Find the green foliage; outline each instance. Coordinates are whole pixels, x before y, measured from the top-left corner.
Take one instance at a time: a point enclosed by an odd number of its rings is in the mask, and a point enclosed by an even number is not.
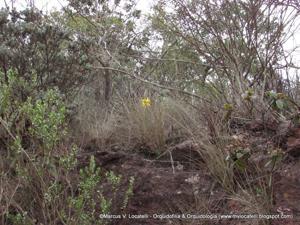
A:
[[[224,109],[227,111],[232,111],[233,109],[233,105],[227,103],[225,104],[224,105]]]
[[[100,181],[100,169],[96,167],[94,156],[91,156],[89,166],[84,169],[80,169],[80,177],[79,190],[83,195],[84,197],[88,199],[91,198],[90,193],[92,193]]]
[[[242,96],[245,100],[250,101],[253,99],[254,95],[254,90],[252,89],[248,89]]]
[[[9,69],[6,74],[6,75],[0,71],[0,83],[1,87],[0,92],[0,115],[7,121],[10,126],[17,117],[18,117],[25,100],[30,92],[34,95],[34,90],[36,83],[36,77],[33,73],[31,79],[27,80],[19,76],[15,69]]]
[[[35,91],[36,85],[36,77],[34,72],[30,80],[25,80],[14,70],[9,70],[8,73],[7,81],[5,81],[4,73],[0,73],[0,83],[2,88],[0,90],[0,114],[6,122],[7,120],[8,128],[13,129],[11,133],[16,133],[20,136],[24,135],[25,130],[25,121],[31,122],[31,126],[28,129],[33,139],[40,139],[43,145],[48,149],[53,148],[58,141],[64,136],[65,132],[64,127],[65,123],[66,109],[58,90],[50,89],[42,93],[42,97],[38,98]],[[15,123],[18,122],[18,127]],[[31,96],[28,96],[30,92]]]
[[[74,144],[71,148],[70,153],[65,156],[60,157],[59,161],[59,165],[67,171],[71,171],[76,168],[78,162],[77,159],[78,147],[75,145]]]
[[[11,224],[34,224],[38,223],[51,224],[58,220],[62,223],[69,224],[105,224],[98,218],[101,212],[109,213],[112,208],[118,193],[121,177],[111,172],[107,172],[106,179],[101,179],[100,171],[93,155],[88,166],[77,173],[78,161],[78,149],[77,145],[72,145],[64,152],[60,152],[66,132],[66,107],[62,97],[57,89],[50,89],[40,92],[36,92],[36,77],[34,73],[28,81],[24,79],[14,70],[9,70],[7,80],[4,73],[0,73],[1,125],[9,135],[1,140],[8,148],[3,157],[0,164],[5,170],[0,176],[1,181],[6,180],[8,187],[17,182],[19,186],[14,194],[6,193],[15,203],[21,206],[16,208],[4,199],[0,199],[0,204],[8,207],[3,219]],[[102,181],[108,183],[113,191],[112,196],[104,193]],[[72,180],[74,176],[79,179]],[[127,200],[129,195],[126,192]]]
[[[7,216],[9,223],[11,223],[13,225],[25,225],[23,224],[29,225],[33,225],[33,223],[29,222],[31,221],[27,219],[27,212],[23,212],[23,213],[12,214],[8,214]]]
[[[64,126],[66,113],[66,109],[65,105],[62,101],[57,90],[50,90],[45,93],[42,99],[39,99],[33,103],[31,98],[29,98],[23,108],[24,112],[26,112],[30,121],[31,121],[32,125],[29,130],[32,136],[38,138],[42,141],[44,146],[48,149],[52,149],[65,134]]]
[[[277,93],[273,91],[270,91],[266,93],[267,97],[269,97],[270,101],[270,106],[271,104],[272,108],[278,111],[283,111],[287,105],[287,100],[286,96],[282,93]]]
[[[7,82],[9,75],[9,68],[15,68],[22,79],[29,81],[32,77],[32,71],[36,71],[36,91],[43,91],[48,88],[58,87],[61,92],[69,95],[73,93],[77,84],[83,81],[82,73],[91,74],[91,71],[85,67],[85,63],[91,63],[91,57],[86,58],[82,57],[88,54],[84,46],[88,46],[87,40],[77,39],[66,25],[62,23],[63,19],[63,15],[58,13],[49,15],[45,15],[40,11],[34,8],[27,8],[23,10],[9,9],[2,8],[0,11],[0,62],[1,66],[0,70],[4,75]]]
[[[80,180],[78,186],[78,190],[79,192],[77,196],[70,197],[69,200],[70,208],[75,209],[74,213],[71,218],[67,219],[74,222],[85,225],[100,224],[104,224],[106,223],[99,218],[100,214],[107,214],[111,212],[112,208],[113,201],[115,200],[116,196],[121,180],[121,176],[115,175],[112,171],[106,172],[104,181],[105,180],[111,185],[112,195],[110,198],[105,196],[101,188],[100,183],[102,179],[100,173],[100,169],[96,165],[95,160],[93,156],[91,156],[89,165],[85,168],[80,170]],[[133,192],[131,191],[129,194],[128,190],[132,190],[133,182],[130,181],[129,187],[125,195],[126,207],[129,198]]]
[[[18,155],[22,152],[22,148],[21,139],[18,135],[12,143],[10,147],[11,150],[17,155]]]
[[[121,208],[125,209],[127,206],[129,199],[133,194],[133,188],[135,179],[132,175],[132,177],[130,177],[129,185],[125,195],[125,200],[124,198],[123,207]]]
[[[106,173],[107,180],[112,184],[113,190],[115,190],[118,186],[120,183],[122,177],[120,174],[119,176],[113,173],[115,172],[112,171],[110,171]]]
[[[223,123],[224,123],[226,124],[230,119],[232,115],[234,108],[235,107],[231,104],[225,103],[223,106],[223,107],[226,112],[223,118]]]
[[[97,193],[96,189],[99,184],[100,180],[100,169],[96,167],[95,160],[93,155],[90,160],[89,166],[83,169],[80,169],[80,179],[78,187],[79,192],[78,196],[70,198],[70,202],[71,208],[75,208],[75,213],[72,217],[77,217],[76,221],[80,224],[100,224],[96,222],[97,220],[95,213],[96,207],[95,194]]]
[[[63,188],[63,186],[56,180],[52,180],[48,185],[47,189],[44,194],[43,199],[44,197],[45,204],[50,205],[52,203],[58,202],[57,201],[59,197],[60,199],[60,193],[62,192]]]
[[[229,156],[226,159],[226,160],[230,160],[233,165],[234,168],[237,169],[242,172],[246,170],[248,165],[248,160],[250,156],[250,151],[247,149],[236,149],[235,151],[231,152]]]

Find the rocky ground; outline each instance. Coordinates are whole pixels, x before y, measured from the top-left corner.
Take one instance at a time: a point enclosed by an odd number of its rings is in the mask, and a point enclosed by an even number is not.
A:
[[[146,218],[117,219],[111,220],[110,224],[126,225],[193,224],[270,224],[278,225],[283,224],[296,225],[300,223],[300,127],[288,128],[282,133],[282,127],[278,127],[273,130],[260,127],[258,121],[250,125],[247,129],[237,132],[234,137],[236,141],[235,146],[239,144],[251,148],[250,162],[263,167],[269,158],[269,149],[280,148],[284,154],[282,163],[273,176],[274,197],[272,210],[273,214],[284,214],[293,215],[293,219],[254,220],[220,219],[207,220],[199,219],[167,219],[152,218],[154,214],[160,215],[167,214],[191,214],[198,215],[219,213],[223,214],[232,213],[239,213],[240,208],[239,204],[229,199],[228,195],[212,177],[197,153],[193,151],[193,145],[187,142],[173,148],[172,155],[166,153],[161,158],[149,157],[138,153],[130,154],[119,151],[102,152],[90,146],[88,151],[83,153],[80,157],[81,166],[87,165],[89,156],[93,154],[98,165],[105,170],[112,170],[120,174],[127,179],[134,175],[135,179],[133,194],[125,211],[115,210],[115,214],[139,215]],[[282,135],[277,133],[280,128]],[[123,182],[125,188],[127,183]]]

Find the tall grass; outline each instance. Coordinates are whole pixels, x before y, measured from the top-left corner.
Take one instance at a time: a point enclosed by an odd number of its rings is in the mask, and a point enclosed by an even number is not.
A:
[[[116,132],[118,120],[118,116],[113,110],[109,111],[104,105],[96,101],[93,97],[89,95],[87,96],[82,93],[80,93],[77,100],[79,106],[75,115],[71,120],[70,125],[72,134],[76,143],[81,146],[86,146],[92,143],[99,149],[105,150],[104,149],[108,150],[112,148],[114,144],[113,139],[114,135]]]
[[[168,124],[166,120],[166,108],[162,102],[155,102],[152,100],[150,106],[143,106],[141,100],[143,99],[135,99],[133,100],[128,100],[123,102],[120,114],[120,119],[118,127],[117,134],[119,145],[127,146],[128,149],[138,148],[140,147],[145,148],[154,153],[158,153],[164,150],[166,146],[165,146],[168,135]]]

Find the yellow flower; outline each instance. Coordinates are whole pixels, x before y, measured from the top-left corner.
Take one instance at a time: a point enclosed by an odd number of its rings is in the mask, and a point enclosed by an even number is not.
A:
[[[142,98],[142,101],[141,102],[143,107],[145,107],[145,108],[150,106],[151,105],[151,101],[150,98],[146,97],[147,98]]]
[[[223,106],[225,110],[230,111],[234,110],[233,109],[233,105],[227,103],[226,102]]]

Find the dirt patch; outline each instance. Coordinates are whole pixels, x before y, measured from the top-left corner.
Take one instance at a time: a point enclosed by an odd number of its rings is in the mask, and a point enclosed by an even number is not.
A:
[[[286,149],[288,154],[294,157],[300,157],[300,127],[296,127],[298,128],[294,128],[289,132],[289,136],[287,138]]]
[[[283,166],[281,170],[277,173],[275,177],[274,190],[274,200],[275,202],[274,211],[288,215],[293,215],[294,218],[289,220],[282,220],[273,223],[277,224],[291,224],[295,225],[300,224],[300,159],[297,160]]]
[[[90,148],[88,152],[80,155],[79,160],[81,168],[88,165],[90,156],[94,154],[97,165],[105,170],[111,170],[122,175],[125,181],[122,184],[123,189],[119,194],[120,200],[120,204],[128,186],[128,181],[132,175],[135,179],[134,186],[133,195],[130,199],[126,210],[113,209],[113,214],[126,214],[128,219],[116,219],[111,220],[109,224],[116,225],[145,225],[176,224],[188,225],[211,224],[251,224],[251,221],[231,220],[183,220],[171,218],[158,219],[164,215],[177,215],[182,213],[201,214],[205,214],[238,212],[239,209],[243,210],[237,202],[228,200],[228,194],[217,184],[208,171],[194,149],[192,143],[186,142],[172,149],[172,155],[166,152],[162,157],[156,158],[148,158],[143,154],[131,154],[120,151],[96,151]],[[290,136],[282,140],[285,140],[284,146],[287,146],[286,152],[288,157],[284,159],[283,163],[273,177],[274,189],[274,205],[272,213],[276,214],[293,215],[293,219],[263,221],[259,221],[254,224],[272,224],[277,225],[282,224],[295,225],[300,224],[300,159],[296,157],[290,158],[291,148],[295,151],[299,151],[298,144],[300,137],[299,129],[294,132],[289,132]],[[279,148],[275,131],[267,132],[260,129],[255,129],[248,131],[242,131],[236,134],[233,138],[233,148],[251,149],[251,156],[248,163],[256,166],[264,170],[271,158],[269,151],[270,150]],[[128,218],[129,214],[133,217],[143,214],[144,218]],[[111,190],[106,190],[108,194]],[[157,218],[152,217],[157,214]],[[283,136],[288,132],[284,132]]]
[[[199,173],[199,170],[193,170],[188,166],[183,166],[184,163],[176,164],[172,167],[170,161],[164,160],[152,160],[146,159],[137,154],[126,154],[122,152],[94,152],[81,155],[80,160],[80,167],[87,166],[90,155],[94,155],[97,165],[106,170],[112,170],[117,173],[122,175],[127,180],[132,176],[135,178],[133,195],[130,199],[126,211],[115,211],[114,214],[141,215],[148,215],[148,218],[132,219],[113,219],[110,224],[131,225],[151,224],[155,225],[162,224],[184,224],[178,220],[165,218],[164,219],[152,218],[158,216],[185,213],[196,209],[199,205],[198,201],[202,201],[209,211],[217,210],[221,204],[224,204],[224,194],[205,170]],[[125,188],[128,183],[123,183]]]

